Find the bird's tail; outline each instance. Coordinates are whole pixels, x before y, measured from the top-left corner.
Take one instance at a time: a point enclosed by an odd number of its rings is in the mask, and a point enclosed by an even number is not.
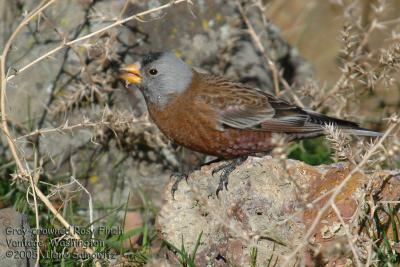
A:
[[[360,136],[375,137],[379,137],[383,136],[383,133],[371,130],[364,128],[358,127],[360,128],[352,129],[348,129],[346,128],[342,129],[343,132],[348,134]]]
[[[332,125],[336,127],[346,134],[348,134],[360,136],[379,137],[383,135],[383,133],[375,131],[360,127],[357,123],[345,120],[335,118],[327,116],[324,115],[316,112],[307,110],[308,111],[306,111],[309,116],[310,120],[311,123],[323,125]]]

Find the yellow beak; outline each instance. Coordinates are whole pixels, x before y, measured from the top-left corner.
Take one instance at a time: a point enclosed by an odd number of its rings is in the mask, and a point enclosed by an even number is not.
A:
[[[127,83],[134,84],[140,84],[142,79],[141,77],[140,68],[140,64],[136,63],[134,64],[126,65],[120,69],[123,73],[119,76],[123,81],[124,79]]]

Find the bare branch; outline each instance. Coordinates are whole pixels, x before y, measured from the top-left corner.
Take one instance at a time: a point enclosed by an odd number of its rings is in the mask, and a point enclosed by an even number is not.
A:
[[[188,0],[175,0],[167,4],[142,12],[136,14],[123,19],[118,19],[113,23],[109,25],[91,33],[70,41],[64,40],[60,45],[53,49],[40,56],[34,60],[18,70],[16,74],[11,75],[7,77],[7,81],[9,81],[19,74],[25,71],[33,66],[39,62],[47,58],[53,54],[56,53],[64,48],[75,44],[81,42],[90,38],[106,31],[112,28],[123,24],[127,22],[132,20],[136,20],[141,21],[140,17],[156,12],[169,8],[174,5],[185,2],[188,3],[192,3]]]

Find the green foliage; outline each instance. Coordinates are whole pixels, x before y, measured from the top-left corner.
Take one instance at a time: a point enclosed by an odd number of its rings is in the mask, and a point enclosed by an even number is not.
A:
[[[35,215],[34,211],[30,206],[27,201],[27,196],[26,188],[30,188],[27,182],[22,182],[19,180],[13,182],[11,176],[7,174],[5,179],[0,179],[0,200],[5,206],[12,207],[17,211],[27,215],[28,221],[31,226],[35,226]],[[39,203],[38,205],[39,213],[47,214],[47,210],[45,209],[44,205]],[[29,199],[32,204],[33,202],[33,197],[29,194]],[[10,173],[14,172],[10,170]]]
[[[80,228],[80,232],[85,232],[88,234],[80,234],[82,240],[91,241],[89,240],[105,241],[94,246],[94,251],[100,255],[108,256],[112,258],[118,258],[123,257],[125,262],[129,262],[130,266],[143,266],[147,261],[149,257],[151,244],[155,240],[156,236],[155,232],[150,230],[148,224],[146,223],[142,226],[128,231],[123,231],[119,234],[114,234],[104,231],[94,231],[94,237],[92,240],[91,227],[90,223]],[[100,224],[106,229],[114,229],[120,227],[121,230],[124,223],[127,211],[127,205],[124,204],[119,207],[111,209],[106,215],[94,221],[93,224]],[[81,266],[94,266],[94,259],[81,260],[77,260],[76,257],[84,253],[70,250],[71,257],[56,259],[50,259],[42,258],[40,262],[42,266],[78,266],[77,263]],[[59,239],[60,235],[46,235],[45,245],[47,253],[61,254],[66,252],[64,245],[52,244],[52,240]],[[123,242],[134,236],[141,236],[140,243],[129,248],[123,246]],[[51,221],[47,221],[48,225],[42,225],[42,228],[55,228]],[[125,212],[124,220],[122,222],[118,214],[121,210]],[[72,213],[77,214],[78,205],[72,205]],[[107,264],[108,259],[100,259],[101,264]],[[76,225],[84,223],[79,219],[76,223]]]
[[[300,160],[308,164],[313,165],[328,164],[333,162],[331,158],[331,150],[329,146],[324,137],[320,137],[318,138],[301,140],[294,143],[289,147],[288,152],[288,158]]]
[[[91,231],[91,225],[87,223],[87,215],[82,216],[78,214],[87,214],[89,211],[82,207],[82,203],[79,202],[79,198],[75,198],[65,203],[60,211],[68,220],[71,225],[81,226],[79,234],[84,241],[96,240],[105,242],[94,246],[95,253],[99,253],[99,255],[114,255],[117,257],[124,257],[127,261],[135,266],[143,266],[147,261],[151,252],[152,243],[156,238],[156,234],[153,228],[149,224],[152,220],[145,220],[144,226],[114,235],[108,233],[94,230],[94,239],[92,239]],[[84,255],[83,251],[79,252],[75,250],[76,246],[67,247],[61,243],[54,242],[54,240],[65,240],[62,234],[47,233],[40,236],[41,243],[40,247],[42,254],[40,261],[40,266],[94,266],[94,259],[77,259],[78,256]],[[11,180],[4,179],[0,179],[0,200],[8,205],[12,205],[18,211],[27,215],[29,223],[32,229],[36,227],[35,216],[34,210],[29,205],[26,198],[26,193],[23,189],[29,187],[23,182],[11,183]],[[128,211],[128,199],[126,204],[116,207],[111,207],[107,213],[102,217],[92,223],[101,225],[107,229],[112,229],[124,225],[126,214]],[[53,229],[61,230],[63,228],[46,207],[40,201],[38,205],[40,217],[40,228],[48,230]],[[123,247],[123,242],[133,236],[140,236],[140,243],[128,248]],[[149,205],[148,211],[144,212],[155,216],[153,208]],[[118,214],[120,211],[125,213],[124,219],[122,222]],[[41,188],[45,194],[49,194],[47,187],[42,185]],[[100,261],[106,263],[107,259]],[[42,177],[44,182],[46,177]],[[67,252],[70,256],[65,256]],[[108,209],[103,206],[102,209]],[[83,231],[88,234],[82,234]],[[33,199],[29,200],[33,203]]]
[[[378,260],[379,260],[377,266],[382,267],[396,266],[400,266],[400,254],[399,250],[394,247],[399,244],[399,238],[400,220],[398,210],[399,212],[399,205],[392,206],[388,203],[387,210],[381,207],[377,209],[374,213],[373,218],[373,226],[369,227],[376,230],[372,231],[372,239],[374,242],[374,251],[376,252]],[[382,216],[379,216],[380,212],[384,214],[388,217],[387,221],[382,222]]]
[[[172,244],[167,241],[164,241],[164,242],[168,248],[176,254],[178,255],[181,266],[186,267],[196,267],[195,263],[195,259],[197,251],[201,243],[201,239],[203,232],[201,231],[198,237],[194,248],[193,249],[192,253],[189,253],[186,249],[184,245],[183,237],[182,235],[181,248],[179,249]]]
[[[250,253],[250,266],[252,267],[256,267],[257,265],[257,257],[258,251],[257,247],[252,247]]]
[[[274,261],[275,249],[276,244],[274,241],[273,245],[273,249],[271,254],[270,257],[269,257],[264,265],[264,266],[269,267],[276,267],[278,262],[279,258],[277,255]]]

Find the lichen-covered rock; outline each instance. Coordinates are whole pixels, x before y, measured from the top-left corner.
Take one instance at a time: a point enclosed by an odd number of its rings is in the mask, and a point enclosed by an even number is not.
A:
[[[219,163],[208,165],[190,175],[187,183],[181,182],[173,200],[170,192],[172,181],[165,190],[165,202],[157,219],[158,230],[161,237],[180,249],[184,245],[186,251],[192,252],[201,233],[201,241],[196,256],[196,263],[200,266],[249,266],[252,259],[252,254],[257,248],[257,266],[264,266],[268,261],[281,263],[288,254],[304,239],[304,235],[318,212],[325,203],[327,198],[322,196],[336,187],[348,174],[353,166],[341,163],[314,167],[298,161],[290,160],[279,161],[268,156],[263,158],[250,157],[231,174],[227,191],[220,192],[218,199],[215,193],[219,180],[218,175],[211,176],[211,172]],[[355,174],[337,198],[336,203],[346,223],[356,211],[361,185],[373,177],[379,180],[381,175],[387,175],[388,171],[369,175]],[[316,227],[313,241],[323,248],[325,242],[338,242],[344,235],[343,227],[334,212],[328,209]],[[399,176],[389,183],[392,190],[390,196],[394,199],[400,197],[400,189],[394,190],[396,184],[400,183]],[[305,205],[321,196],[320,201],[311,206]],[[338,257],[330,255],[327,261]],[[349,248],[344,256],[349,256]],[[297,260],[293,257],[291,265]],[[305,256],[310,254],[304,249]],[[171,252],[171,259],[176,259]],[[312,262],[306,262],[309,266]]]

